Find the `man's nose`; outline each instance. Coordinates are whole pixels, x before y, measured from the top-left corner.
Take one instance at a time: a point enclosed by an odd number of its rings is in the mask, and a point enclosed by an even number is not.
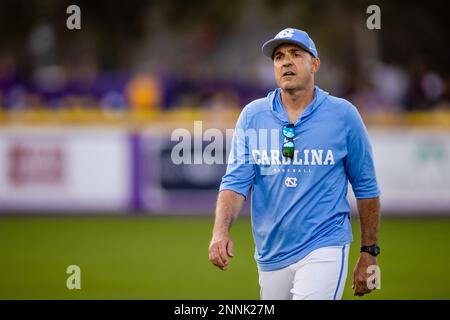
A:
[[[282,66],[283,65],[284,67],[288,66],[291,66],[292,64],[292,59],[291,61],[290,57],[285,57],[283,60]]]

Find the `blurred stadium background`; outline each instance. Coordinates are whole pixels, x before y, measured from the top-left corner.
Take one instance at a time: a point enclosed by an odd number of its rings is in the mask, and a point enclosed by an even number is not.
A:
[[[381,256],[381,289],[362,299],[450,299],[450,53],[446,1],[313,1],[253,0],[177,1],[129,1],[0,0],[0,299],[7,299],[132,299],[257,299],[259,295],[248,205],[233,228],[236,254],[227,273],[210,266],[207,253],[217,189],[226,165],[174,165],[170,159],[173,130],[181,127],[193,132],[194,121],[202,121],[203,128],[231,129],[244,105],[253,99],[263,96],[275,86],[271,63],[259,53],[261,44],[288,25],[306,30],[316,42],[322,62],[317,83],[331,94],[347,98],[357,106],[367,125],[371,136],[382,193]],[[352,269],[358,255],[359,229],[357,215],[354,211],[354,241],[344,299],[353,299],[351,287]],[[81,7],[81,30],[66,29],[67,8],[71,3]],[[381,30],[368,30],[366,9],[372,3],[381,7]],[[81,290],[68,290],[66,269],[70,264],[81,267]]]

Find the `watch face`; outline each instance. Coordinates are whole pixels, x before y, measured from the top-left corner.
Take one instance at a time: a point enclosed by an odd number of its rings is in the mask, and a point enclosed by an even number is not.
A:
[[[361,251],[364,252],[366,252],[374,256],[376,256],[380,254],[380,247],[376,245],[372,245],[372,246],[363,247]]]

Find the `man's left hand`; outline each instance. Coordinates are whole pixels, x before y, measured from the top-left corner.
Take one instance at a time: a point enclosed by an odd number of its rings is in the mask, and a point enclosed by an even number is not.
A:
[[[362,252],[355,267],[354,272],[352,288],[355,291],[353,292],[355,296],[362,296],[369,293],[374,290],[368,288],[368,278],[372,275],[367,272],[369,267],[372,265],[378,265],[376,257],[369,254],[370,253]]]

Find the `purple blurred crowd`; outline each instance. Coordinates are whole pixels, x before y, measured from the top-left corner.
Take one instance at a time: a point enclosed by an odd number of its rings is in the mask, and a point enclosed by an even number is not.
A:
[[[260,82],[246,83],[229,79],[194,77],[190,74],[152,74],[100,71],[96,64],[89,61],[77,66],[49,66],[38,69],[31,75],[22,75],[16,70],[17,62],[12,55],[0,55],[0,107],[7,110],[20,110],[32,108],[42,108],[57,109],[70,107],[99,108],[125,110],[137,106],[164,109],[183,107],[210,107],[215,103],[221,103],[228,107],[239,107],[251,100],[265,95],[271,88]],[[393,111],[428,110],[435,108],[449,108],[450,94],[450,81],[428,68],[426,64],[420,63],[410,70],[405,70],[397,66],[376,63],[368,67],[368,76],[364,79],[356,77],[350,81],[351,85],[346,88],[340,88],[339,92],[330,92],[348,98],[364,112],[372,113]]]

